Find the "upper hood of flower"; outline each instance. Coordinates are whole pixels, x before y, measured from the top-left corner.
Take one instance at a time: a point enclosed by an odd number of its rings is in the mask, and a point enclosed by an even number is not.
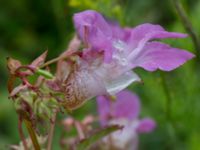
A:
[[[194,57],[194,55],[186,51],[171,47],[167,45],[160,42],[151,42],[156,39],[171,38],[183,38],[187,36],[186,34],[165,31],[162,27],[158,25],[148,24],[144,24],[137,26],[134,28],[120,28],[118,24],[106,20],[102,15],[95,11],[91,10],[87,10],[74,15],[74,23],[77,30],[78,34],[81,39],[88,47],[85,51],[87,55],[87,51],[96,51],[104,53],[104,59],[106,63],[117,60],[121,63],[126,63],[126,67],[130,70],[136,67],[141,67],[149,71],[154,71],[157,69],[168,71],[172,70],[178,67],[184,63],[188,60]]]

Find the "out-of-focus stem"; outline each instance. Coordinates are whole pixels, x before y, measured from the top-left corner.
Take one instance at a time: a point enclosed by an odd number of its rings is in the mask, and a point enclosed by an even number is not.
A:
[[[79,121],[75,121],[75,126],[77,130],[79,137],[80,140],[84,139],[85,137],[82,127]]]
[[[50,126],[50,129],[48,137],[47,150],[51,150],[52,148],[52,142],[54,133],[55,125],[56,121],[57,111],[56,111],[52,119],[52,122]]]
[[[177,137],[176,134],[176,127],[173,121],[171,114],[172,100],[169,88],[167,84],[167,81],[164,73],[162,72],[160,73],[161,79],[161,80],[163,88],[166,98],[166,110],[165,110],[167,125],[169,122],[169,126],[170,125],[172,130],[170,130],[169,135],[168,134],[170,140],[168,141],[166,146],[165,149],[174,149],[175,147],[174,148],[174,143],[172,139],[173,136],[173,138]],[[169,127],[167,127],[167,128],[169,132]]]
[[[22,120],[19,116],[18,123],[18,128],[20,137],[23,144],[25,150],[28,150],[28,148],[25,137],[23,133],[22,126]]]
[[[62,57],[57,57],[53,59],[48,61],[39,67],[42,68],[43,68],[49,65],[59,61],[61,58]]]
[[[163,88],[163,89],[165,93],[166,97],[166,118],[167,120],[171,120],[171,111],[170,113],[171,109],[171,100],[172,102],[169,90],[167,85],[165,76],[163,72],[161,72],[161,78],[162,82],[161,80]]]
[[[172,0],[173,3],[176,9],[177,13],[180,18],[183,25],[185,29],[191,37],[196,50],[198,55],[199,58],[200,56],[199,57],[200,52],[200,40],[197,35],[193,27],[192,28],[192,24],[189,19],[180,1],[181,0]]]
[[[34,130],[32,127],[32,124],[29,120],[25,119],[24,118],[24,122],[25,124],[27,129],[30,136],[35,150],[40,150],[40,147]]]

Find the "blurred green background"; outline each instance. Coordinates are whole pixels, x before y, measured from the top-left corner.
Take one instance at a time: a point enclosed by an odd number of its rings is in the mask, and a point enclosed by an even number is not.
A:
[[[49,50],[48,59],[54,58],[64,51],[70,39],[74,33],[74,29],[72,21],[72,15],[76,12],[88,9],[92,9],[97,10],[109,18],[114,20],[118,20],[122,26],[134,26],[143,23],[148,22],[161,25],[170,31],[186,32],[177,15],[172,1],[168,0],[76,0],[51,0],[47,1],[43,0],[18,0],[1,0],[0,3],[0,95],[0,150],[8,149],[8,145],[19,143],[19,138],[17,128],[17,117],[11,100],[8,99],[8,94],[6,88],[6,84],[8,76],[6,65],[6,57],[10,56],[20,60],[24,63],[28,63],[40,54],[47,49]],[[164,73],[159,71],[152,73],[147,72],[141,69],[136,70],[143,80],[145,85],[135,84],[128,88],[134,91],[140,96],[142,105],[141,117],[146,116],[154,118],[158,124],[157,129],[153,133],[140,136],[140,149],[149,150],[160,150],[164,149],[183,150],[200,150],[200,97],[200,61],[193,59],[177,69],[169,73]],[[200,0],[181,0],[182,3],[198,35],[200,35]],[[190,37],[184,39],[164,40],[175,47],[179,47],[195,53],[196,51]],[[81,118],[83,114],[87,114],[91,112],[95,113],[95,101],[89,101],[82,109],[75,111],[76,117]],[[58,128],[54,143],[58,142],[59,137],[61,132]],[[55,143],[53,149],[59,149]]]

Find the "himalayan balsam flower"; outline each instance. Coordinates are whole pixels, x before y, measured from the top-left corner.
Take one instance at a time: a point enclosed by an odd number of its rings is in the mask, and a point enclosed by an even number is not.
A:
[[[114,102],[104,96],[101,96],[97,97],[99,115],[102,126],[115,124],[124,126],[123,130],[117,131],[108,136],[103,139],[106,148],[109,149],[110,146],[122,150],[126,149],[127,150],[133,150],[137,149],[138,145],[138,133],[146,133],[150,132],[154,129],[156,125],[154,121],[153,120],[149,118],[145,118],[141,120],[139,118],[140,106],[140,102],[138,97],[134,94],[129,91],[120,91],[116,96],[116,101]]]
[[[99,95],[112,95],[117,93],[127,87],[133,82],[140,81],[140,77],[131,70],[137,67],[140,67],[148,71],[154,71],[158,69],[165,71],[170,71],[178,67],[190,59],[194,57],[194,55],[187,51],[171,47],[169,45],[153,40],[157,39],[172,38],[182,38],[186,37],[186,34],[165,31],[161,26],[150,24],[143,24],[133,28],[120,28],[118,24],[108,21],[100,14],[91,10],[87,10],[87,11],[76,13],[73,19],[78,36],[85,47],[80,52],[76,51],[78,47],[77,44],[79,39],[76,39],[75,49],[70,49],[68,52],[69,57],[71,55],[75,61],[63,61],[61,66],[65,68],[64,75],[60,80],[63,84],[60,88],[65,94],[65,100],[64,104],[67,109],[74,109],[82,105],[87,100]]]

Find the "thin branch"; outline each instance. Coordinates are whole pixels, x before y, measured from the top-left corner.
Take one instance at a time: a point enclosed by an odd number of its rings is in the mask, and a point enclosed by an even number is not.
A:
[[[161,72],[161,80],[164,92],[165,92],[166,98],[166,119],[170,121],[171,121],[171,103],[172,101],[169,89],[168,90],[168,85],[167,85],[165,76],[163,72]]]
[[[32,124],[29,120],[25,119],[24,118],[24,122],[25,124],[27,129],[30,136],[35,150],[40,150],[40,146],[37,139],[34,129],[32,128]]]
[[[79,136],[80,141],[81,140],[85,138],[85,135],[83,130],[82,127],[81,123],[79,121],[75,121],[74,123]]]
[[[47,150],[51,150],[52,148],[52,142],[54,133],[55,125],[56,121],[57,111],[56,111],[52,119],[52,123],[51,123],[48,137]]]
[[[22,126],[22,121],[21,117],[19,117],[18,122],[18,127],[20,138],[23,144],[25,150],[29,150],[28,149],[27,143],[25,137],[23,133]]]
[[[173,134],[175,137],[176,132],[175,134],[176,129],[175,131],[175,126],[173,122],[171,114],[172,100],[169,88],[167,82],[165,75],[162,71],[160,75],[161,77],[161,83],[163,87],[164,92],[166,97],[166,108],[165,112],[166,116],[166,121],[172,126],[174,130],[173,129]],[[166,146],[165,149],[173,149],[174,147],[173,139],[172,141],[170,137],[169,139],[171,140],[168,140],[168,141],[165,146]]]
[[[59,61],[61,58],[62,57],[57,57],[53,59],[48,61],[39,67],[42,68],[43,68],[49,65]]]
[[[180,0],[172,0],[173,3],[175,7],[179,17],[180,17],[182,23],[185,29],[191,37],[196,50],[199,57],[200,51],[200,40],[197,35],[192,25],[192,24],[189,19],[184,9],[182,4],[181,4]]]
[[[59,56],[53,59],[48,61],[39,67],[42,68],[43,68],[49,65],[59,61],[60,60],[64,59],[71,55],[72,54],[78,53],[79,47],[80,49],[81,42],[77,36],[78,35],[75,35],[72,40],[71,40],[67,49],[68,50],[66,50]],[[88,31],[88,29],[85,29],[87,33]]]

